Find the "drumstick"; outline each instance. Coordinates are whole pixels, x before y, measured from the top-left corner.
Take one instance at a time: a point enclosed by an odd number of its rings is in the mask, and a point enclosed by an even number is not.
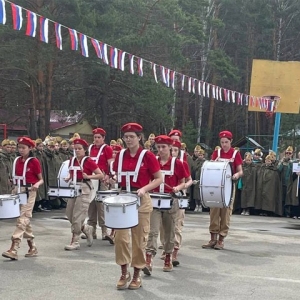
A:
[[[296,197],[298,197],[299,183],[299,174],[297,177],[297,186],[296,193]]]

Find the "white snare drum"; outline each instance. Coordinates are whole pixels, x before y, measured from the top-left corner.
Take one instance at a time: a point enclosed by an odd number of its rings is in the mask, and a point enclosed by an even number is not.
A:
[[[183,198],[178,199],[179,208],[182,209],[188,208],[189,204],[189,200],[188,202],[189,199],[187,197],[183,197]]]
[[[163,210],[168,210],[172,208],[173,200],[170,194],[164,193],[150,193],[150,195],[152,202],[153,208],[155,208]]]
[[[25,205],[26,205],[28,201],[28,197],[26,192],[22,193],[19,193],[18,196],[19,196],[20,204]]]
[[[128,193],[129,194],[120,194],[116,196],[111,196],[107,197],[103,200],[104,208],[105,226],[110,228],[117,229],[125,229],[134,227],[138,225],[138,215],[139,199],[137,195],[132,194]]]
[[[232,171],[229,161],[222,162],[214,161],[205,161],[202,166],[200,178],[200,185],[199,183],[201,201],[204,207],[212,207],[225,208],[229,207],[232,195],[233,190]]]
[[[107,197],[111,196],[115,196],[119,194],[118,190],[104,190],[102,191],[97,191],[96,194],[95,201],[98,202],[103,202],[103,198],[104,199]]]
[[[70,160],[67,160],[63,162],[60,168],[58,175],[58,186],[60,187],[64,187],[68,188],[69,186],[69,184],[63,179],[66,178],[69,174],[69,166]]]
[[[12,195],[7,194],[3,195],[0,195],[0,219],[15,218],[20,216],[20,200],[18,195]]]
[[[54,197],[70,198],[74,198],[80,196],[82,192],[81,187],[80,185],[71,185],[67,187],[49,187],[48,190],[48,195]]]

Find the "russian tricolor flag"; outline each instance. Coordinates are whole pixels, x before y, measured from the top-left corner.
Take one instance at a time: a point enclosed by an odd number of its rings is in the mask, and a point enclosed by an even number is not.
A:
[[[37,15],[35,13],[28,10],[27,9],[26,15],[27,13],[27,22],[26,35],[29,36],[34,37],[36,36],[37,20]]]
[[[48,23],[49,25],[49,20],[47,18],[41,17],[40,18],[40,40],[46,43],[48,43],[48,36],[49,28]]]
[[[22,27],[23,20],[22,13],[22,7],[19,6],[12,3],[11,4],[12,11],[13,23],[13,29],[16,30],[20,30]]]
[[[78,38],[77,31],[75,29],[71,29],[69,28],[70,39],[71,45],[71,50],[77,51],[78,49]]]
[[[166,86],[169,87],[170,85],[170,69],[166,68],[165,69],[165,74]]]
[[[160,66],[161,73],[161,77],[164,84],[168,83],[166,82],[166,78],[165,67],[164,66]]]
[[[127,53],[121,50],[119,50],[118,57],[119,63],[118,61],[119,69],[123,71],[124,71],[125,67],[125,54]]]
[[[87,36],[81,33],[80,34],[80,38],[81,52],[83,56],[88,57],[89,57],[88,50],[87,40]]]
[[[134,74],[134,55],[129,54],[131,55],[129,55],[130,63],[130,73],[133,74]]]
[[[171,71],[170,74],[170,80],[172,88],[175,89],[175,71]]]
[[[106,44],[102,42],[100,42],[100,47],[102,55],[102,59],[105,64],[109,64],[107,49],[107,44]]]
[[[185,88],[185,75],[182,74],[181,83],[181,89],[184,90]]]
[[[156,83],[158,83],[157,77],[156,64],[153,63],[153,73]]]
[[[95,50],[96,54],[98,58],[102,59],[102,54],[99,42],[95,39],[91,39],[92,44]]]
[[[0,23],[2,24],[6,24],[6,15],[5,2],[4,0],[0,0]]]
[[[137,62],[138,66],[138,72],[139,76],[143,76],[143,59],[142,58],[138,58]]]
[[[110,50],[110,66],[113,68],[118,68],[118,49],[116,48],[111,47]]]
[[[55,31],[56,39],[56,43],[57,49],[58,47],[61,51],[62,49],[62,41],[61,28],[61,24],[57,23],[55,23]]]

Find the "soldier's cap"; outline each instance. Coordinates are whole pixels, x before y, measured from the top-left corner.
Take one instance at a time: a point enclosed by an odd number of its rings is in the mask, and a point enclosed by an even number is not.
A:
[[[140,124],[136,123],[127,123],[122,126],[121,130],[123,133],[128,132],[134,132],[139,133],[143,131],[143,127]]]
[[[1,144],[3,146],[11,145],[10,144],[10,140],[8,139],[4,139]]]
[[[219,138],[225,138],[232,139],[233,137],[232,133],[229,131],[221,131],[219,134]]]
[[[181,149],[181,142],[176,140],[173,140],[172,147],[178,147],[176,148]]]
[[[95,134],[99,134],[103,136],[106,136],[106,131],[102,128],[95,128],[92,132],[95,136]]]
[[[26,146],[33,148],[35,147],[35,143],[31,138],[27,137],[19,137],[17,140],[18,144],[28,145]]]
[[[177,136],[182,137],[182,132],[179,130],[175,129],[171,131],[168,135],[169,137],[173,136]]]
[[[89,144],[83,139],[77,138],[78,139],[74,139],[74,145],[79,144],[83,146],[84,148],[88,148]]]
[[[169,136],[165,135],[160,135],[156,137],[155,136],[155,140],[154,138],[156,144],[163,144],[172,145],[173,143],[173,141]]]
[[[111,147],[113,151],[118,151],[118,152],[122,150],[122,147],[119,145],[112,145]]]

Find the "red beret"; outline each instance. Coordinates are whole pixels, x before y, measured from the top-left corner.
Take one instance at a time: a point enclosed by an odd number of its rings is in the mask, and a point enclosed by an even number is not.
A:
[[[225,138],[232,139],[232,137],[233,137],[231,132],[229,131],[223,131],[219,133],[219,138]]]
[[[179,147],[177,148],[181,149],[181,142],[179,141],[175,141],[177,140],[173,141],[173,142],[172,146],[175,147]]]
[[[28,137],[19,137],[17,140],[18,144],[28,145],[26,146],[30,147],[34,148],[35,146],[35,142]]]
[[[160,135],[156,137],[155,138],[155,143],[160,144],[165,144],[172,145],[173,143],[173,141],[169,136],[165,135]]]
[[[100,128],[97,128],[93,130],[92,133],[95,134],[99,134],[103,136],[106,136],[106,131],[104,129]]]
[[[174,129],[176,130],[172,130],[168,135],[169,137],[173,136],[177,136],[182,137],[182,135],[181,131]]]
[[[123,133],[128,132],[141,132],[143,131],[143,127],[140,124],[136,123],[128,123],[124,125],[123,125],[121,129],[121,130]]]
[[[75,144],[73,145],[79,144],[83,146],[84,147],[88,148],[89,144],[83,139],[82,139],[76,138],[78,139],[74,139],[73,143]]]
[[[122,149],[123,148],[119,145],[115,145],[111,146],[112,150],[115,151],[121,151]]]

